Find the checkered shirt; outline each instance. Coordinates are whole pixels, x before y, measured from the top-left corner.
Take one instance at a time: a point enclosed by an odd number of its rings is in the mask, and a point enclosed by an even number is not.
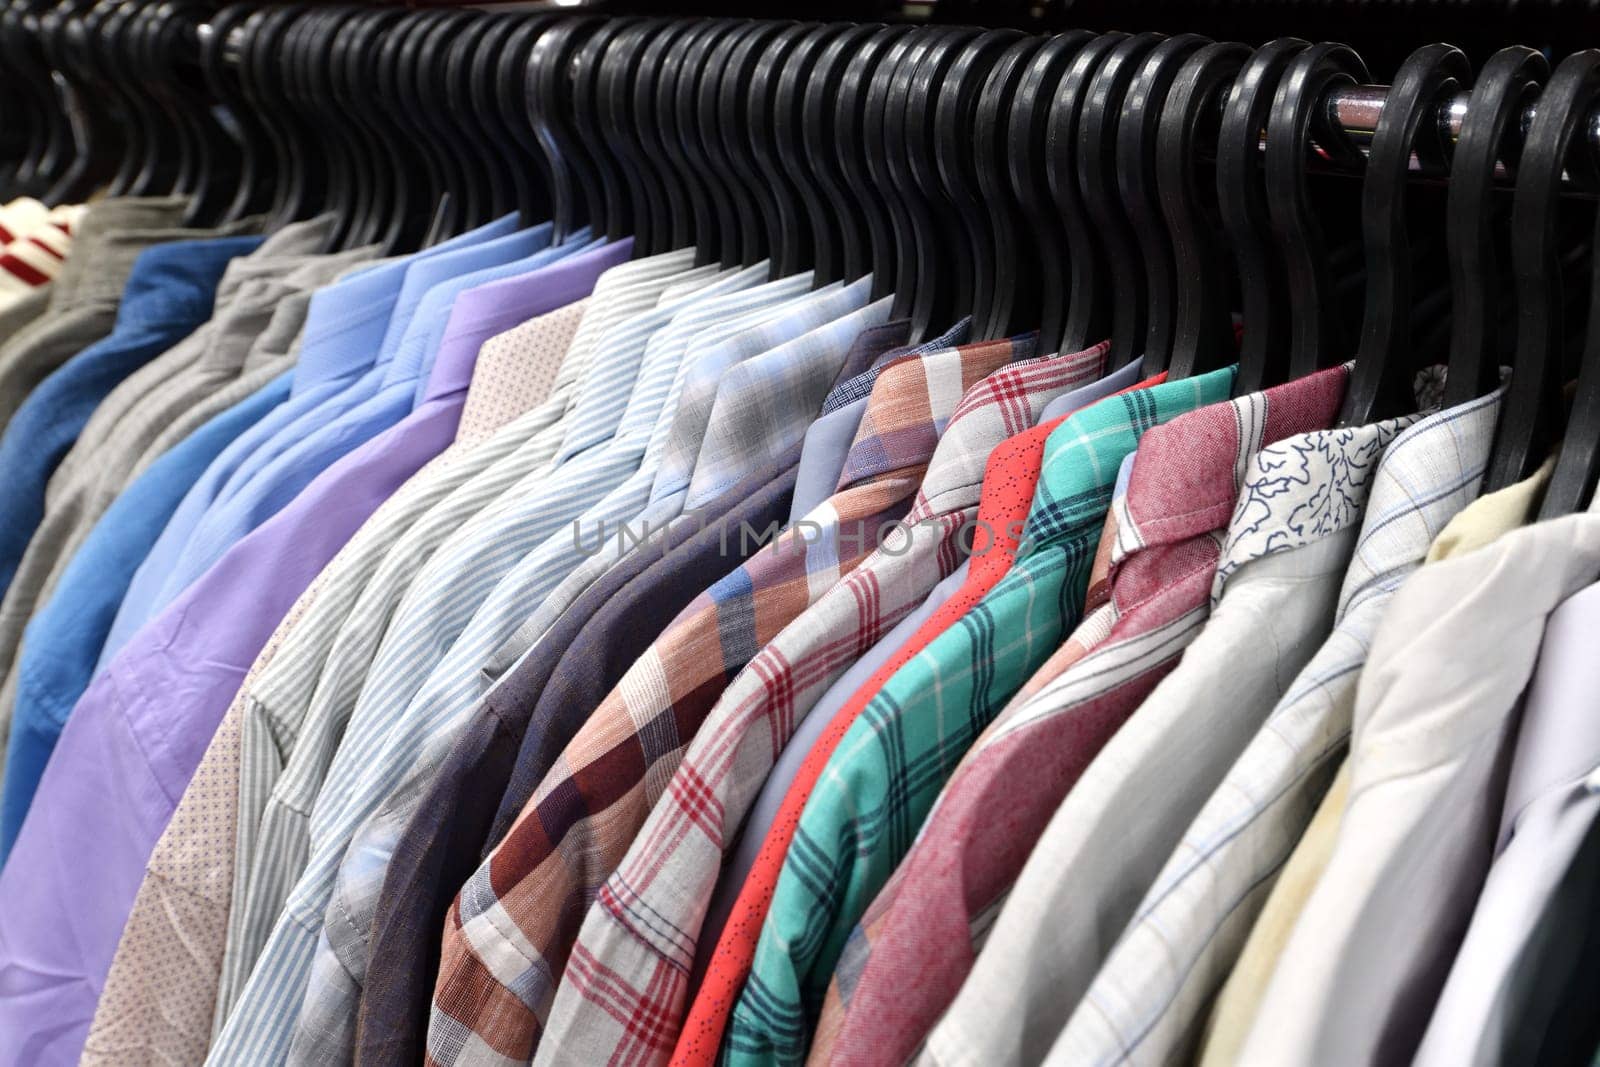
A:
[[[814,789],[788,851],[747,982],[724,1037],[723,1058],[730,1062],[798,1062],[802,1057],[845,934],[912,842],[912,838],[958,758],[1007,697],[1075,620],[1088,578],[1087,571],[1117,468],[1147,430],[1188,410],[1226,398],[1234,377],[1231,369],[1106,400],[1069,418],[1051,435],[1018,562],[977,607],[892,677],[852,725]]]

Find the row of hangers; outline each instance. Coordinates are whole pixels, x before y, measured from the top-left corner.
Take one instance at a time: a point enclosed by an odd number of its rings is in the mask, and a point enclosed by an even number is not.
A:
[[[1503,48],[1474,73],[1462,51],[1440,43],[1415,50],[1394,73],[1370,144],[1333,121],[1329,99],[1375,79],[1352,48],[1283,37],[1254,48],[1186,33],[1027,34],[1015,29],[373,7],[234,4],[214,10],[180,0],[76,1],[39,9],[16,1],[0,9],[0,79],[23,95],[28,122],[0,124],[0,191],[76,201],[101,188],[115,194],[190,193],[192,222],[209,223],[266,211],[273,225],[332,209],[341,221],[332,243],[411,250],[514,210],[527,221],[554,219],[558,239],[586,224],[612,238],[633,234],[640,256],[693,245],[700,263],[771,263],[775,277],[811,268],[819,285],[869,274],[922,338],[970,314],[978,338],[1040,328],[1042,351],[1080,349],[1109,336],[1113,367],[1137,358],[1180,377],[1238,361],[1240,391],[1254,390],[1354,357],[1357,363],[1343,420],[1357,423],[1410,410],[1414,375],[1427,363],[1447,362],[1450,403],[1493,389],[1503,362],[1515,369],[1486,484],[1495,489],[1525,476],[1564,437],[1547,513],[1585,504],[1600,476],[1600,282],[1579,299],[1594,236],[1570,218],[1600,186],[1589,117],[1600,100],[1600,52],[1575,53],[1554,68],[1533,48]],[[1456,130],[1442,105],[1461,96],[1467,105]],[[1561,386],[1576,374],[1580,384],[1568,419]]]

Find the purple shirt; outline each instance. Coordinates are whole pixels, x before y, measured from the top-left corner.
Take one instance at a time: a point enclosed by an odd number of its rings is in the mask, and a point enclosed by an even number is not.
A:
[[[107,971],[152,850],[250,665],[293,602],[373,511],[419,468],[453,442],[477,353],[476,345],[442,343],[423,401],[409,416],[324,471],[283,510],[248,535],[131,640],[95,679],[70,715],[0,881],[0,1065],[71,1065],[79,1057]],[[626,244],[614,244],[566,258],[541,270],[540,302],[526,305],[529,318],[586,297],[603,271],[626,257]]]

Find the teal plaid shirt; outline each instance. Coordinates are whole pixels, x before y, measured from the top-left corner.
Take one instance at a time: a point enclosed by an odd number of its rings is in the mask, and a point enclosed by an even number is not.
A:
[[[1047,440],[1039,482],[1015,565],[976,607],[894,675],[862,713],[836,750],[803,812],[757,946],[750,976],[732,1015],[722,1051],[724,1063],[801,1063],[828,984],[849,933],[906,852],[948,777],[977,736],[1079,621],[1095,552],[1119,467],[1145,431],[1188,411],[1228,399],[1235,372],[1233,368],[1112,397],[1070,417]]]

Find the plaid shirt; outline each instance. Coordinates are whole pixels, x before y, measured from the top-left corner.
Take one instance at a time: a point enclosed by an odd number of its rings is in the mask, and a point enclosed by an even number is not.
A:
[[[1349,731],[1349,711],[1371,633],[1389,596],[1421,562],[1434,535],[1477,491],[1498,411],[1499,394],[1421,421],[1395,438],[1385,453],[1369,494],[1362,530],[1340,596],[1334,632],[1290,686],[1288,692],[1214,794],[1135,913],[1127,938],[1143,941],[1153,902],[1163,900],[1159,938],[1170,977],[1144,979],[1163,990],[1182,982],[1178,959],[1199,957],[1198,983],[1173,1006],[1186,1028],[1200,1018],[1211,994],[1224,978],[1279,865],[1292,847],[1330,777]],[[926,1056],[931,1063],[969,1063],[1020,1054],[1024,1027],[1017,1018],[995,1019],[998,1002],[1015,1003],[1006,992],[983,986],[999,979],[1012,986],[1016,960],[1028,957],[1040,911],[1008,902],[962,990],[928,1038]],[[1011,898],[1049,893],[1051,871],[1030,862]],[[1057,1007],[1055,1030],[1047,1025],[1040,1036],[1040,1054],[1058,1035],[1061,1018]],[[1222,940],[1200,953],[1210,936]]]
[[[1329,426],[1342,400],[1348,369],[1338,368],[1183,417],[1147,435],[1136,456],[1126,495],[1113,510],[1112,542],[1096,634],[1083,642],[1087,655],[1044,687],[1033,700],[1007,709],[952,781],[890,891],[879,894],[840,962],[817,1041],[837,1039],[836,1058],[860,1063],[866,1041],[877,1041],[880,1053],[909,1058],[958,990],[972,965],[972,929],[1008,889],[1055,813],[1094,804],[1106,796],[1120,762],[1104,744],[1120,745],[1136,724],[1123,725],[1155,688],[1205,626],[1225,532],[1241,499],[1252,522],[1251,500],[1283,498],[1281,472],[1294,463],[1297,452],[1276,453],[1269,445]],[[1101,878],[1112,884],[1138,862],[1139,849],[1159,825],[1162,800],[1155,799],[1148,817],[1132,827],[1101,817],[1074,820],[1081,828],[1111,831],[1115,855],[1100,862],[1062,863],[1061,881],[1076,880],[1078,896],[1098,902],[1039,935],[1048,944],[1032,955],[1062,957],[1091,974],[1096,950],[1074,934],[1114,924],[1117,891],[1084,891],[1083,881]],[[1017,1001],[1069,1007],[1088,978],[1035,981],[1028,973],[1013,994]],[[1004,831],[993,829],[992,810],[1003,794],[1007,813]],[[1332,523],[1306,523],[1317,541],[1337,532]],[[1332,559],[1323,567],[1335,589],[1344,563]],[[1226,660],[1213,655],[1180,668],[1206,670]],[[895,975],[916,972],[925,978],[909,991]],[[1013,1015],[1018,1028],[1033,1033],[1033,1015]],[[1295,547],[1281,529],[1273,551]],[[1332,486],[1306,486],[1309,497]]]
[[[842,702],[798,766],[733,902],[690,1009],[672,1059],[673,1067],[709,1067],[718,1053],[729,1013],[744,983],[788,847],[811,792],[844,734],[876,693],[906,663],[975,606],[1011,568],[1039,478],[1046,440],[1075,407],[996,445],[985,463],[968,573],[958,588]],[[1164,372],[1117,392],[1149,388],[1166,380]],[[1089,386],[1048,405],[1045,414],[1065,401],[1093,390]],[[764,790],[775,787],[770,779]]]
[[[1049,399],[1099,375],[1105,348],[1009,366],[982,380],[962,401],[940,441],[905,527],[773,640],[733,682],[693,743],[634,846],[591,908],[556,999],[539,1059],[576,1059],[584,1062],[664,1060],[675,1042],[702,919],[716,884],[728,839],[740,824],[793,730],[835,678],[928,594],[961,561],[960,537],[974,518],[985,457],[1005,436],[1031,424]],[[1032,338],[1014,344],[1013,356],[1027,356]]]
[[[722,1052],[726,1060],[794,1061],[803,1057],[809,1029],[849,927],[899,860],[956,760],[1003,701],[1073,622],[1087,581],[1087,566],[1117,466],[1148,429],[1197,406],[1225,398],[1234,374],[1227,370],[1106,401],[1071,417],[1051,435],[1018,563],[969,615],[938,638],[894,676],[852,725],[811,795],[789,850],[755,955],[752,971],[732,1016]],[[949,716],[946,708],[965,708],[966,715]]]
[[[492,1050],[500,1056],[527,1058],[534,1052],[582,913],[621,856],[677,765],[684,747],[727,683],[775,634],[861,561],[880,526],[905,512],[943,427],[966,388],[1009,358],[1012,346],[1003,342],[937,352],[886,370],[878,380],[835,496],[697,599],[644,654],[585,725],[495,852],[465,886],[449,913],[429,1038],[429,1062],[451,1064]]]

